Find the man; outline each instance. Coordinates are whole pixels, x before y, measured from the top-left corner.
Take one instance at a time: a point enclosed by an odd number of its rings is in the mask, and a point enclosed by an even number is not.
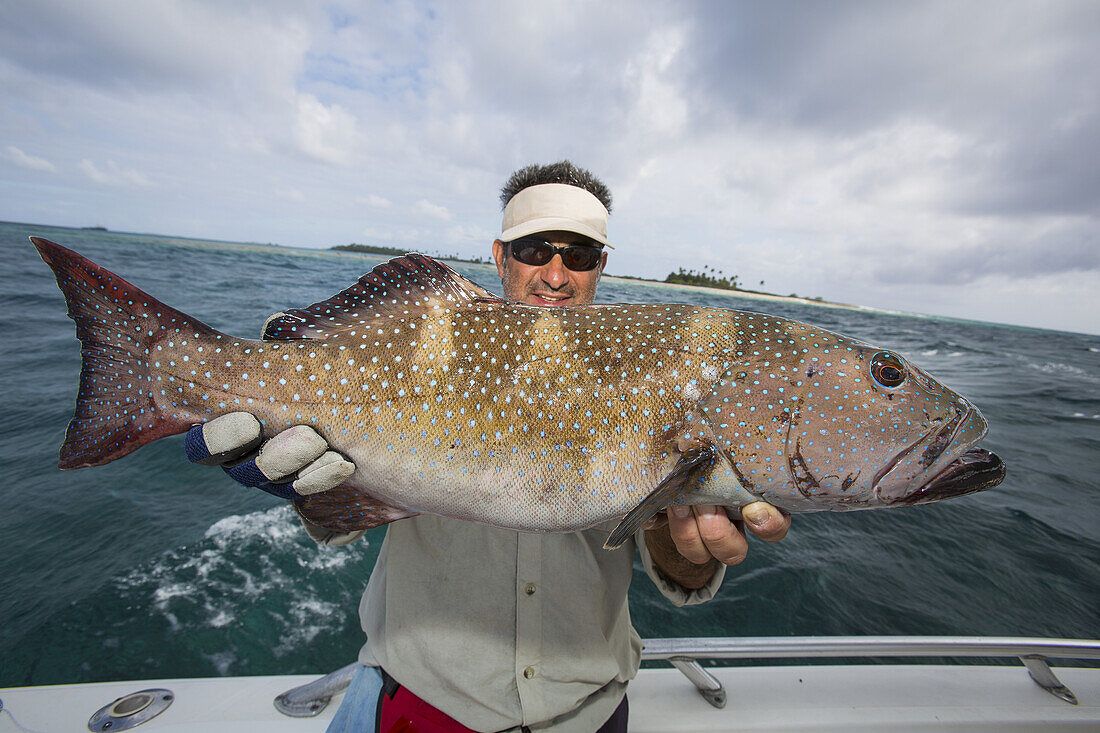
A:
[[[677,606],[709,601],[719,587],[726,567],[743,561],[748,547],[742,531],[717,507],[670,508],[665,524],[641,531],[616,552],[601,549],[613,523],[573,534],[522,533],[424,514],[390,524],[359,610],[367,641],[358,657],[365,668],[382,668],[385,680],[370,686],[363,670],[348,692],[332,729],[349,730],[356,715],[377,723],[381,732],[403,717],[418,730],[484,730],[622,731],[626,729],[626,686],[640,665],[640,641],[629,620],[627,600],[635,547],[653,583]],[[506,300],[549,308],[591,304],[607,258],[606,224],[612,199],[605,186],[589,173],[566,161],[546,166],[530,166],[515,173],[502,190],[503,233],[491,246]],[[308,428],[298,427],[274,437],[257,456],[243,462],[247,473],[262,475],[254,485],[291,475],[296,490],[313,492],[339,484],[354,468]],[[227,427],[234,415],[194,428],[188,437],[190,455],[204,459],[212,453],[222,460],[233,451],[227,444],[258,444],[258,433],[240,436],[240,427]],[[778,541],[785,535],[790,520],[766,503],[745,506],[743,515],[751,530],[766,541]],[[362,532],[341,536],[306,522],[306,529],[318,543],[341,544],[358,539]],[[285,484],[263,487],[285,496],[294,496]]]

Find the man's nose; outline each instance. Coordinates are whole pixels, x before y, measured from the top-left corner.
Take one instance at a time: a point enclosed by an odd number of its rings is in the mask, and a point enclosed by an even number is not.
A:
[[[568,280],[568,275],[560,254],[556,252],[548,264],[544,265],[540,274],[544,282],[553,289],[558,289],[564,285]]]

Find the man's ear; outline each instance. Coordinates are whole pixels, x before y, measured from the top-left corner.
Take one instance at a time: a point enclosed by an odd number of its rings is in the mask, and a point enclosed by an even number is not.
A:
[[[506,257],[505,252],[505,243],[498,239],[495,239],[492,246],[493,255],[497,268],[499,277],[503,278],[504,274],[504,269]]]

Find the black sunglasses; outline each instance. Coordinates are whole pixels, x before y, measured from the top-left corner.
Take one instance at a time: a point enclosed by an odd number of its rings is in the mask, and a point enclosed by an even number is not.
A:
[[[582,245],[555,246],[544,240],[537,237],[530,236],[517,239],[509,243],[512,255],[518,261],[529,266],[541,266],[550,262],[555,254],[560,254],[565,267],[574,271],[587,271],[596,267],[601,260],[602,248]]]

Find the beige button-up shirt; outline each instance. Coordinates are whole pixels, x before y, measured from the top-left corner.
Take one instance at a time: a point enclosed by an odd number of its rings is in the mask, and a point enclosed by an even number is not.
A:
[[[472,729],[483,731],[530,729],[590,733],[600,727],[616,708],[640,665],[641,640],[631,625],[627,600],[635,548],[639,549],[645,569],[661,591],[678,606],[711,599],[723,578],[723,567],[705,588],[689,592],[655,573],[641,534],[618,550],[609,552],[601,547],[614,523],[574,534],[530,534],[426,515],[391,523],[360,606],[360,618],[368,639],[358,657],[363,664],[380,665],[413,693]]]

